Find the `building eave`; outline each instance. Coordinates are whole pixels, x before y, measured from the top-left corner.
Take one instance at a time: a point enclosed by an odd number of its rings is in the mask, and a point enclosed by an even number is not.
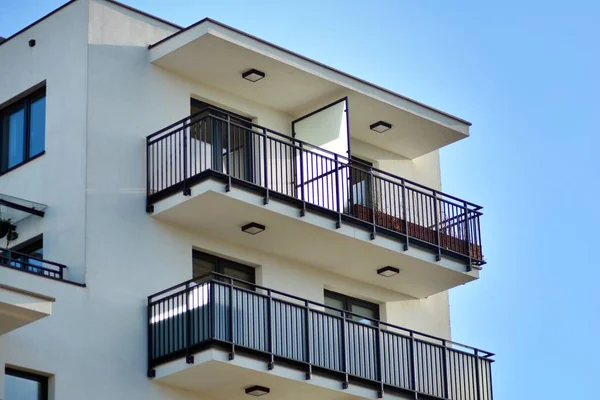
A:
[[[204,24],[212,24],[232,33],[240,35],[246,38],[260,43],[278,51],[283,52],[292,57],[296,57],[317,67],[322,68],[339,75],[356,83],[369,86],[373,89],[423,108],[470,127],[472,123],[466,120],[440,110],[415,100],[352,75],[287,49],[245,32],[215,20],[207,17],[155,43],[149,45],[149,49],[152,49],[171,40],[192,29]]]

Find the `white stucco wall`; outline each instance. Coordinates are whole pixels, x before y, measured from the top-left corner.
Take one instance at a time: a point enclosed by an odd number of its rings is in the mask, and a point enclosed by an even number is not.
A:
[[[85,191],[87,93],[87,46],[85,33],[87,29],[87,5],[85,1],[72,4],[18,36],[0,46],[0,104],[46,80],[46,133],[45,155],[0,177],[0,192],[48,205],[46,218],[31,217],[19,230],[22,239],[44,232],[46,256],[50,259],[61,259],[63,263],[73,266],[72,279],[83,280],[85,275]],[[28,42],[31,38],[36,40],[36,47],[29,47]]]
[[[55,375],[51,382],[55,399],[192,399],[198,396],[162,386],[146,378],[146,296],[192,277],[192,248],[198,248],[256,266],[259,284],[321,302],[324,287],[382,304],[381,313],[387,321],[445,337],[450,335],[447,293],[422,300],[384,301],[403,296],[242,246],[237,246],[157,221],[145,212],[145,136],[189,114],[191,96],[254,118],[255,122],[290,136],[291,116],[209,86],[185,79],[149,63],[147,45],[169,35],[175,28],[101,0],[79,0],[0,47],[0,104],[43,80],[47,81],[46,155],[0,178],[0,192],[48,204],[47,216],[42,219],[31,218],[19,227],[22,241],[44,232],[45,257],[69,265],[68,278],[88,284],[86,289],[0,268],[0,280],[56,298],[52,316],[0,337],[0,363]],[[389,158],[368,149],[356,150],[358,156],[377,161],[375,165],[439,189],[440,182],[437,152],[408,162]],[[26,45],[30,37],[38,40],[35,48]],[[0,373],[0,400],[3,392],[3,377]]]

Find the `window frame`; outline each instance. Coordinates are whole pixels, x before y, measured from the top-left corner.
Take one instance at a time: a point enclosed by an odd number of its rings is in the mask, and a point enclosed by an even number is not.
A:
[[[38,395],[38,400],[49,400],[49,378],[50,377],[34,373],[28,372],[13,368],[9,367],[5,367],[5,375],[7,375],[23,379],[34,381],[40,384],[40,392]]]
[[[324,304],[327,297],[342,301],[343,305],[342,311],[354,315],[361,316],[358,314],[351,311],[351,305],[355,305],[375,311],[375,318],[372,319],[376,322],[380,322],[380,305],[376,303],[370,302],[365,300],[342,294],[342,293],[331,291],[333,290],[324,289]],[[362,316],[364,318],[371,319],[370,317],[366,317]]]
[[[31,255],[31,250],[39,248],[40,243],[43,250],[43,245],[44,241],[43,238],[43,234],[41,234],[24,241],[24,242],[14,246],[9,250],[17,252],[27,255]]]
[[[363,204],[356,199],[352,200],[353,204],[361,205],[371,209],[374,203],[372,176],[372,172],[374,167],[372,162],[353,155],[350,158],[350,165],[355,168],[350,168],[350,175],[349,179],[350,185],[353,191],[354,186],[364,181],[365,183],[365,190]],[[364,178],[356,182],[353,181],[358,178]],[[358,168],[354,167],[358,164]]]
[[[46,131],[44,122],[44,149],[36,155],[30,156],[31,140],[31,105],[35,102],[46,97],[46,85],[32,91],[28,91],[15,100],[8,103],[0,109],[0,176],[9,172],[45,154],[45,143]],[[8,167],[8,149],[5,143],[8,144],[8,138],[4,136],[8,133],[8,117],[13,113],[20,109],[24,109],[23,156],[23,160],[15,165]]]
[[[229,116],[232,122],[230,135],[239,135],[240,130],[252,131],[253,125],[253,119],[249,117],[230,111],[207,102],[190,97],[190,116],[204,113],[211,114],[205,109],[210,108],[214,110],[217,117],[225,119]],[[252,139],[248,134],[243,134],[243,138],[237,146],[229,149],[229,154],[242,149],[244,152],[244,168],[243,179],[251,182],[255,182],[255,169],[254,160],[255,162],[254,145]],[[227,150],[221,143],[221,147],[214,146],[213,163],[213,168],[222,164],[223,159],[227,154]],[[210,132],[209,137],[213,139],[212,135],[214,134],[221,137],[221,140],[225,139],[224,132],[220,129],[216,129],[212,126],[209,127]],[[191,112],[196,107],[199,111]],[[220,148],[221,152],[216,151]],[[215,144],[211,141],[211,145]],[[219,166],[215,169],[219,170]]]
[[[199,250],[193,249],[192,252],[192,260],[197,259],[207,261],[213,263],[214,267],[211,272],[215,272],[220,274],[230,276],[224,273],[225,266],[222,264],[227,263],[227,267],[232,267],[236,269],[245,273],[250,273],[252,277],[252,281],[242,281],[254,285],[256,284],[256,268],[237,262],[224,258],[203,252]],[[201,276],[194,276],[193,279],[201,277]]]

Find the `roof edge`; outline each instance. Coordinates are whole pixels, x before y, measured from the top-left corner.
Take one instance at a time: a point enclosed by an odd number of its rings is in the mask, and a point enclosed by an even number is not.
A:
[[[410,102],[469,126],[473,126],[471,122],[428,105],[385,88],[342,71],[305,56],[282,47],[250,34],[210,18],[206,17],[195,23],[187,27],[164,38],[159,41],[148,46],[151,49],[171,39],[176,36],[202,24],[208,22],[269,46],[293,56],[297,57],[338,74],[342,75],[355,81],[372,87],[399,98]]]
[[[45,15],[11,35],[6,38],[2,41],[0,39],[0,46],[5,43],[17,36],[23,33],[29,29],[60,11],[78,0],[70,0],[64,4]],[[181,26],[176,24],[140,10],[122,3],[118,1],[114,0],[102,0],[144,16],[155,20],[180,30],[185,29]]]

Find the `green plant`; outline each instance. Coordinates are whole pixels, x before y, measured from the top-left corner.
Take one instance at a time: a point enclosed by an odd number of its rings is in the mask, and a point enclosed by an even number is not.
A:
[[[0,238],[4,238],[13,228],[12,220],[9,218],[4,218],[0,216]]]

